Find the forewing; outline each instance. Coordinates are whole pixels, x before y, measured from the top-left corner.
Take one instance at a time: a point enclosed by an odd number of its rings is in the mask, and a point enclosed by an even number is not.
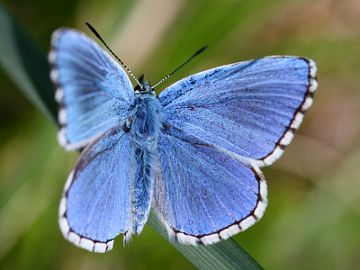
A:
[[[120,120],[125,118],[128,114],[129,107],[133,104],[134,96],[131,83],[123,69],[105,52],[93,41],[81,33],[73,30],[61,29],[54,32],[52,39],[52,49],[49,55],[49,60],[52,66],[51,73],[51,77],[57,88],[56,93],[56,99],[60,105],[58,121],[61,128],[59,132],[58,137],[60,144],[68,150],[78,149],[82,148],[106,131],[118,124]]]
[[[121,233],[125,233],[129,229],[131,221],[131,184],[134,178],[135,170],[131,141],[127,133],[123,133],[122,130],[114,128],[85,149],[75,168],[70,175],[65,186],[63,197],[61,201],[59,213],[59,222],[61,230],[65,238],[76,245],[88,250],[96,252],[103,252],[111,250],[114,238]]]
[[[268,57],[219,67],[190,76],[174,84],[163,91],[159,96],[161,102],[163,106],[162,110],[164,122],[196,137],[207,143],[235,154],[254,160],[258,166],[271,165],[282,153],[284,147],[290,143],[296,130],[299,126],[305,113],[312,104],[313,96],[317,86],[315,75],[316,67],[314,62],[305,58],[293,57]]]
[[[246,165],[205,143],[174,128],[170,128],[160,135],[159,146],[160,167],[155,180],[154,203],[154,209],[167,228],[168,234],[184,244],[211,244],[227,238],[248,228],[261,218],[265,210],[267,202],[267,192],[266,183],[260,171],[250,165]]]

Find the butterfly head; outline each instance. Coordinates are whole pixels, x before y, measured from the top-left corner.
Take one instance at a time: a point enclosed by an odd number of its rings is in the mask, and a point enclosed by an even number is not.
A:
[[[134,90],[135,94],[147,94],[145,93],[155,94],[155,90],[154,89],[151,85],[149,81],[145,80],[144,81],[144,76],[145,75],[141,74],[138,79],[139,84],[135,86]]]

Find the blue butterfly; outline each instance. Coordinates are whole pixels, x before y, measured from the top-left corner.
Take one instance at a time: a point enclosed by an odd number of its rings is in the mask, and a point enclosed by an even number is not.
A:
[[[140,234],[146,222],[151,208],[155,212],[167,230],[169,237],[183,244],[195,245],[200,244],[209,245],[230,237],[250,227],[263,216],[267,203],[267,185],[260,168],[271,164],[280,157],[301,123],[305,112],[310,108],[317,85],[315,63],[307,58],[288,56],[273,56],[218,67],[192,75],[175,83],[156,96],[153,86],[141,75],[134,89],[124,69],[94,42],[82,33],[69,29],[61,29],[54,32],[49,60],[52,66],[51,78],[57,87],[55,98],[60,105],[58,142],[67,150],[83,150],[75,167],[68,177],[59,209],[59,224],[64,237],[77,246],[95,252],[106,252],[112,248],[114,238],[122,233],[126,242],[134,235]]]

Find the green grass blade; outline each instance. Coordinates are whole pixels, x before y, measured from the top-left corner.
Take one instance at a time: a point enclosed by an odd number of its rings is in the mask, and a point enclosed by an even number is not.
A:
[[[25,30],[7,10],[1,3],[0,6],[0,32],[1,36],[0,41],[0,63],[4,69],[22,91],[49,119],[54,119],[54,115],[56,114],[56,104],[53,97],[52,84],[48,75],[48,63],[44,53],[36,44]]]
[[[46,58],[45,53],[40,50],[30,36],[25,30],[9,13],[0,3],[0,63],[19,87],[34,104],[51,119],[56,120],[56,106],[53,96],[53,88],[49,79],[49,69]],[[214,269],[218,270],[225,269],[264,269],[253,259],[234,241],[230,239],[211,246],[203,246],[195,247],[183,245],[176,243],[170,243],[199,269]],[[149,220],[149,224],[166,239],[168,239],[166,232],[154,214],[152,213]]]
[[[197,246],[197,247],[180,244],[176,242],[171,242],[171,244],[199,269],[214,270],[243,269],[263,269],[252,257],[233,240],[229,239],[210,246]],[[151,213],[149,220],[149,224],[151,224],[154,229],[167,239],[167,234],[154,213]]]

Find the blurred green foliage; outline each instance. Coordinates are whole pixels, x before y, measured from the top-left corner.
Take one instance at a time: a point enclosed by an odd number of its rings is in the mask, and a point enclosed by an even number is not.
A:
[[[309,1],[279,0],[171,1],[160,0],[148,1],[84,0],[62,1],[5,1],[6,5],[26,27],[43,49],[48,51],[51,32],[61,26],[75,27],[87,33],[84,21],[92,22],[129,66],[137,73],[144,72],[151,81],[155,82],[202,45],[208,44],[210,49],[169,81],[168,84],[184,76],[209,67],[274,54],[302,55],[316,60],[319,70],[319,88],[313,107],[306,117],[300,132],[281,160],[264,171],[269,187],[269,207],[263,219],[252,228],[233,238],[267,269],[360,269],[359,251],[360,246],[360,126],[358,117],[360,113],[360,37],[358,27],[360,23],[360,5],[357,0],[329,0]],[[0,117],[1,121],[0,142],[0,269],[194,269],[193,265],[147,225],[142,234],[124,248],[118,240],[114,251],[103,255],[95,255],[74,247],[61,237],[57,223],[57,209],[64,182],[76,159],[76,154],[65,153],[56,143],[56,127],[19,93],[18,82],[13,82],[0,70]]]

